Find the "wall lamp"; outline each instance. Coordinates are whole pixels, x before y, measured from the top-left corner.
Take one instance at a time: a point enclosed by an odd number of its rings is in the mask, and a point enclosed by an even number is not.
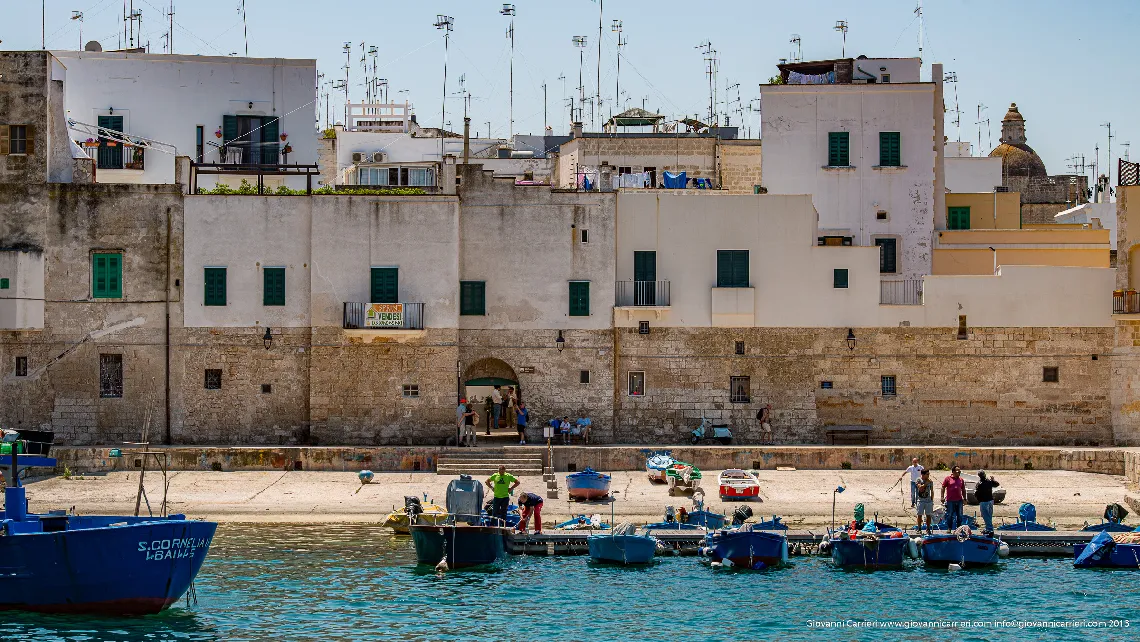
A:
[[[562,353],[565,347],[566,341],[563,335],[563,331],[559,329],[557,338],[555,342],[558,352]]]
[[[853,351],[856,346],[856,337],[853,331],[853,329],[849,328],[846,339],[847,345],[849,350]]]
[[[263,343],[266,350],[271,349],[273,344],[273,338],[270,327],[267,327],[263,336]]]

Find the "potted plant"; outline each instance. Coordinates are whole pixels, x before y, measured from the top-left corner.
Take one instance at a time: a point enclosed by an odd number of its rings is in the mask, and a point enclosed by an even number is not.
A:
[[[286,144],[281,151],[285,154],[288,154],[293,152],[292,148],[290,144]]]
[[[118,145],[117,141],[111,140],[107,140],[106,142],[106,146],[109,147],[115,147]]]
[[[287,140],[288,134],[286,133],[281,133],[280,136],[280,140],[283,142]]]
[[[94,139],[89,137],[84,141],[83,146],[91,148],[99,146],[99,142]]]
[[[215,136],[218,138],[222,138],[223,134],[222,130],[223,129],[219,128],[215,131]]]

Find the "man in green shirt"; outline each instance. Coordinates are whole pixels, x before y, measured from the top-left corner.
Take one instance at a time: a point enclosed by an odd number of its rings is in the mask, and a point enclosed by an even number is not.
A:
[[[505,466],[500,465],[496,474],[491,475],[485,483],[493,492],[492,509],[492,516],[501,519],[505,525],[510,496],[520,483],[518,479],[506,472]]]

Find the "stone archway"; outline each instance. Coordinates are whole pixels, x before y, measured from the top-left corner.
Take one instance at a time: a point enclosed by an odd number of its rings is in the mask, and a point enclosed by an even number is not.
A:
[[[462,381],[463,385],[463,394],[469,401],[474,403],[473,408],[479,409],[490,408],[490,402],[486,400],[490,397],[494,386],[500,386],[505,399],[508,387],[514,389],[518,399],[522,400],[522,393],[515,371],[504,361],[494,358],[484,358],[473,363],[464,370]],[[505,408],[500,416],[503,423],[508,421]],[[484,422],[489,421],[489,411],[484,411]]]

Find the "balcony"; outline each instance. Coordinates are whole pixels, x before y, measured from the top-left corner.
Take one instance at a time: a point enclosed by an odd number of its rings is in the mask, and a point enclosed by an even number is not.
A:
[[[1136,314],[1140,313],[1140,294],[1135,290],[1113,290],[1113,314]]]
[[[909,280],[880,280],[880,305],[923,305],[923,281],[919,279],[911,279]]]
[[[662,308],[670,306],[670,281],[617,281],[615,285],[616,298],[614,306],[618,307]]]
[[[378,303],[344,302],[343,328],[350,330],[424,330],[424,303]]]

